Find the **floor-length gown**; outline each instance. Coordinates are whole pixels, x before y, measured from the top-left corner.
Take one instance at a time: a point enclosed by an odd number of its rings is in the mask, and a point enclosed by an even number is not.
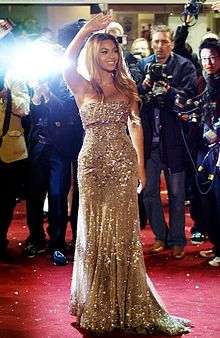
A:
[[[139,234],[138,206],[137,201],[137,156],[126,131],[128,117],[130,113],[128,105],[124,102],[98,103],[85,104],[81,109],[80,113],[86,133],[82,149],[79,156],[79,162],[78,173],[80,198],[77,237],[71,292],[71,313],[79,318],[81,327],[98,332],[112,331],[117,328],[125,330],[145,328],[148,333],[162,332],[168,335],[174,335],[184,332],[189,332],[188,321],[169,315],[157,297],[146,274]]]

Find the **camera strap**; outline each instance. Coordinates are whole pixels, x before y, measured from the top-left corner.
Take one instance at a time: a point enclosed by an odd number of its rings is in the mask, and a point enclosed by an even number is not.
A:
[[[11,115],[12,109],[12,102],[11,91],[8,89],[7,88],[6,95],[6,102],[5,115],[2,130],[2,134],[0,136],[0,147],[1,147],[3,139],[3,137],[7,134],[9,127]]]

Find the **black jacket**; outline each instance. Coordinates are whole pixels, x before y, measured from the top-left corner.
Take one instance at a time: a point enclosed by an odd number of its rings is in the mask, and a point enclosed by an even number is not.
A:
[[[34,105],[32,102],[30,107],[31,127],[29,137],[29,156],[33,152],[36,144],[41,145],[37,147],[39,152],[44,148],[45,144],[49,144],[57,149],[62,156],[69,159],[76,159],[82,145],[83,137],[83,129],[77,106],[73,96],[67,88],[62,79],[54,79],[49,84],[52,94],[48,102],[46,104],[42,98],[41,105]]]

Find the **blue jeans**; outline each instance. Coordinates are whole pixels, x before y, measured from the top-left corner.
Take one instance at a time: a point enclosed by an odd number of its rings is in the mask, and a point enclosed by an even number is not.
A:
[[[153,231],[157,240],[165,241],[168,246],[172,246],[176,245],[183,246],[186,244],[185,231],[185,218],[184,211],[185,189],[185,172],[171,173],[166,166],[162,163],[159,145],[152,148],[150,157],[146,163],[146,167],[147,183],[144,189],[143,194],[144,205]],[[169,226],[167,228],[164,216],[163,208],[160,195],[160,180],[161,170],[164,170],[164,173],[167,186],[169,201]]]

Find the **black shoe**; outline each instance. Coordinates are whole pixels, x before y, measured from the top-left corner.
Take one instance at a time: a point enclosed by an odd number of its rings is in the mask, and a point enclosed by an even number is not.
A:
[[[68,244],[67,242],[67,248],[68,252],[71,252],[69,253],[74,254],[75,250],[75,246],[76,244],[75,240],[71,240]]]
[[[24,250],[24,255],[29,258],[32,258],[38,255],[39,254],[46,252],[47,249],[46,242],[38,243],[36,244],[29,242],[26,246]]]
[[[4,262],[5,263],[14,263],[15,260],[14,257],[12,257],[9,253],[7,249],[1,249],[0,252],[0,261]]]
[[[66,255],[62,252],[64,251],[59,250],[55,250],[52,255],[52,258],[53,264],[59,266],[63,266],[67,264],[68,262]]]

